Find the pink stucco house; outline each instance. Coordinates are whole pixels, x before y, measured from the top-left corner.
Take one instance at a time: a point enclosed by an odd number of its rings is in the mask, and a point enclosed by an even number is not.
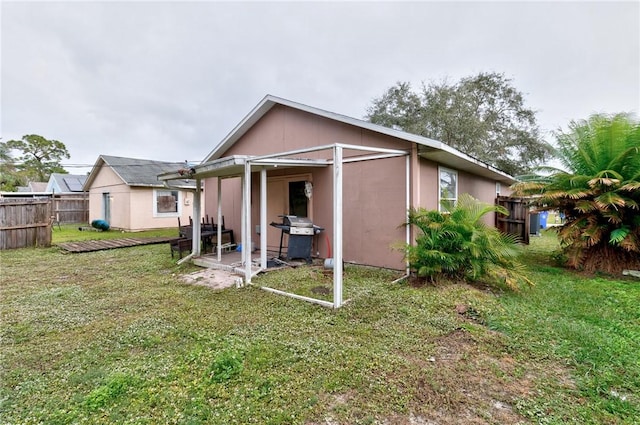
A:
[[[133,231],[162,228],[177,227],[179,217],[183,223],[188,223],[189,217],[193,215],[194,181],[188,182],[183,179],[172,181],[174,187],[169,188],[157,179],[158,174],[174,171],[185,164],[105,155],[100,155],[83,185],[83,190],[89,193],[89,221],[100,219],[106,220],[112,228]]]
[[[412,239],[404,226],[409,207],[439,208],[441,200],[455,201],[460,193],[467,193],[487,203],[494,203],[497,194],[505,195],[514,178],[438,141],[268,95],[205,157],[203,163],[194,168],[192,178],[204,181],[204,210],[210,216],[225,215],[227,227],[243,235],[243,244],[252,243],[262,251],[277,252],[282,231],[268,224],[282,221],[281,215],[292,214],[307,217],[325,230],[313,240],[313,255],[321,258],[332,257],[338,260],[402,270],[406,267],[402,252],[393,248]],[[180,179],[181,175],[174,172],[160,176],[161,180]],[[260,263],[265,267],[267,252]],[[246,275],[251,274],[248,265]]]

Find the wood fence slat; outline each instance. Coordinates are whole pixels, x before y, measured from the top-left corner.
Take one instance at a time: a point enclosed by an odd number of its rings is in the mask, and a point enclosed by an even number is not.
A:
[[[497,213],[495,223],[497,229],[504,233],[517,235],[523,243],[529,244],[529,208],[526,199],[513,197],[501,196],[496,197],[496,204],[502,206],[509,212],[508,216]]]
[[[28,229],[26,228],[43,227],[50,226],[50,222],[47,222],[43,223],[36,223],[26,224],[11,226],[0,227],[0,231],[3,230]]]
[[[51,202],[47,199],[28,199],[16,200],[4,198],[0,200],[0,249],[10,249],[34,246],[39,246],[46,247],[51,245]]]
[[[123,248],[137,246],[155,244],[168,243],[177,239],[176,237],[151,237],[149,238],[133,238],[111,239],[75,242],[68,242],[57,244],[57,246],[66,251],[73,253],[89,252],[103,250]]]

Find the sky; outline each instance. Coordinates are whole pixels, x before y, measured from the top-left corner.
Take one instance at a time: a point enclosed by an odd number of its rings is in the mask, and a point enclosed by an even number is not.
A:
[[[364,118],[372,100],[399,81],[410,82],[417,90],[423,82],[448,80],[452,82],[482,72],[503,72],[525,96],[525,105],[537,111],[538,124],[549,142],[553,140],[552,132],[593,113],[640,112],[640,1],[615,2],[457,2],[231,2],[199,1],[41,2],[1,0],[0,7],[0,136],[4,142],[32,133],[64,142],[72,158],[62,162],[69,173],[86,173],[101,154],[170,161],[199,162],[268,94],[357,118]]]

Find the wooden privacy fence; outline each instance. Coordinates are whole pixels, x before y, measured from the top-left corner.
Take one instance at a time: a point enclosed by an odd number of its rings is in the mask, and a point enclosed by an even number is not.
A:
[[[529,212],[528,201],[523,198],[500,196],[496,198],[496,204],[505,208],[510,212],[508,216],[496,213],[496,228],[504,233],[511,234],[518,236],[523,243],[529,244]]]
[[[89,219],[89,198],[88,193],[81,193],[77,194],[54,194],[51,199],[52,204],[52,214],[55,223],[65,224],[78,223],[88,223]]]
[[[47,247],[51,245],[52,235],[52,227],[51,229],[52,218],[51,201],[48,199],[0,199],[0,250],[37,246],[40,247]]]

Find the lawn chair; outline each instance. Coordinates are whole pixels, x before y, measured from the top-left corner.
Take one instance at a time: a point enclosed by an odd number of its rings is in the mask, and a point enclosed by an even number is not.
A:
[[[174,252],[179,252],[179,257],[181,260],[184,252],[191,252],[193,243],[192,239],[184,238],[180,238],[175,240],[170,243],[171,251],[171,257],[174,258]]]
[[[227,245],[230,244],[234,246],[236,245],[234,234],[232,229],[226,229],[224,216],[222,216],[222,221],[220,227],[207,215],[202,219],[201,232],[213,232],[213,235],[209,234],[203,239],[203,243],[207,246],[203,248],[205,252],[210,247],[212,253],[217,245],[217,232],[219,228],[222,230],[223,245]],[[190,224],[192,225],[193,221],[192,217],[189,217]]]
[[[192,226],[186,226],[181,225],[180,218],[178,218],[178,232],[179,238],[174,240],[175,241],[170,242],[171,254],[172,258],[174,258],[174,252],[179,252],[179,257],[181,260],[183,251],[186,252],[191,252],[193,243],[192,236]]]

